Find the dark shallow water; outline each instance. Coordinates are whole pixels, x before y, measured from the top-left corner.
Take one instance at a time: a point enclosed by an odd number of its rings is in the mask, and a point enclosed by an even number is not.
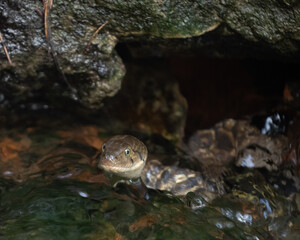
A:
[[[96,167],[98,151],[108,134],[98,127],[93,125],[80,125],[43,128],[10,129],[2,130],[0,136],[1,157],[0,162],[0,239],[181,239],[299,239],[300,233],[300,217],[299,212],[300,196],[288,181],[285,186],[271,184],[268,180],[277,177],[257,170],[251,171],[244,169],[229,174],[225,179],[228,185],[228,193],[219,197],[210,203],[206,203],[199,197],[195,196],[191,193],[181,199],[166,193],[155,191],[149,191],[149,199],[145,200],[139,191],[133,186],[122,184],[114,188],[109,185],[101,172]]]

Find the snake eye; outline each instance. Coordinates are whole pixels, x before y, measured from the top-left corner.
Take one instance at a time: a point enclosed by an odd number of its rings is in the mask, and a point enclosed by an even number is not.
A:
[[[130,150],[129,149],[125,149],[125,151],[124,151],[126,156],[128,156],[130,154]]]
[[[102,152],[104,152],[106,147],[104,143],[102,147]]]

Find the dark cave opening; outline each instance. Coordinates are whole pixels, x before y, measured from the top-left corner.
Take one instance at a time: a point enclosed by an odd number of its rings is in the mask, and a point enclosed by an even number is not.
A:
[[[173,53],[175,54],[155,54],[155,56],[138,56],[135,54],[131,54],[132,49],[137,52],[136,48],[140,48],[144,47],[134,43],[124,44],[118,44],[116,49],[124,61],[125,65],[129,63],[133,64],[143,62],[148,65],[152,64],[155,69],[157,62],[164,66],[164,71],[168,71],[168,76],[179,83],[181,93],[187,99],[188,109],[185,131],[186,138],[196,130],[208,128],[212,126],[216,123],[227,118],[232,118],[239,119],[256,114],[262,114],[271,113],[283,100],[283,93],[285,86],[288,82],[295,82],[300,76],[298,63],[281,61],[278,59],[261,59],[213,58],[208,57],[200,54],[188,55]]]

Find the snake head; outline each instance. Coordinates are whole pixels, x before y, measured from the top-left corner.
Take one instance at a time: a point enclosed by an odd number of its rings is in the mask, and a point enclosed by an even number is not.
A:
[[[145,145],[141,141],[136,138],[132,136],[126,135],[116,135],[105,142],[102,147],[102,151],[98,165],[99,168],[109,173],[112,173],[118,176],[130,179],[133,178],[139,178],[143,169],[145,165],[148,153]]]

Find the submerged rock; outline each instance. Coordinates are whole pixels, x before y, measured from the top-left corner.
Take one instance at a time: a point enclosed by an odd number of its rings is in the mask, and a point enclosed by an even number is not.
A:
[[[194,158],[196,158],[200,165],[202,165],[214,174],[222,174],[225,169],[224,168],[235,162],[235,165],[239,167],[256,168],[264,168],[270,171],[279,169],[283,161],[283,156],[287,155],[288,151],[288,139],[283,135],[279,135],[273,138],[260,132],[258,128],[251,126],[248,121],[228,119],[215,125],[213,128],[205,130],[198,130],[189,140],[188,144]],[[218,166],[217,169],[211,166]]]

